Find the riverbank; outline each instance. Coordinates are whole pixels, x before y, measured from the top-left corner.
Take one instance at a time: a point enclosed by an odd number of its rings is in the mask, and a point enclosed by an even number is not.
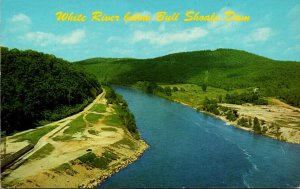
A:
[[[300,144],[300,140],[299,135],[300,135],[299,131],[293,129],[283,128],[281,127],[279,132],[281,132],[281,138],[276,136],[274,133],[270,133],[270,132],[262,134],[261,135],[269,137],[273,139],[282,141],[296,144]],[[176,102],[186,106],[190,107],[196,110],[210,115],[223,121],[229,126],[233,126],[240,129],[250,132],[254,133],[255,131],[252,129],[254,128],[244,127],[240,126],[237,121],[231,121],[227,119],[226,120],[226,116],[222,116],[213,114],[213,113],[202,110],[200,110],[192,106],[177,100],[173,102]],[[291,134],[292,132],[292,136]],[[230,105],[229,106],[230,108]]]
[[[94,187],[112,175],[138,159],[149,146],[143,140],[138,138],[128,131],[119,118],[118,113],[115,109],[115,105],[108,104],[104,92],[100,95],[87,107],[83,111],[79,113],[59,121],[46,125],[42,127],[8,137],[6,142],[8,151],[12,153],[10,146],[21,146],[29,141],[37,141],[35,148],[19,160],[20,165],[11,168],[2,173],[1,182],[2,187],[19,188],[65,188]]]
[[[158,96],[177,102],[213,116],[224,121],[229,125],[251,132],[266,136],[274,139],[291,143],[300,144],[300,108],[290,106],[279,100],[274,98],[268,98],[269,105],[256,105],[248,104],[238,105],[234,104],[218,103],[218,109],[221,114],[217,115],[202,109],[204,99],[206,96],[211,99],[218,99],[221,95],[226,96],[227,91],[220,89],[209,87],[205,93],[200,87],[192,84],[179,84],[177,85],[160,85],[163,87],[169,87],[172,91],[170,96],[168,96],[163,93],[156,93]],[[221,109],[226,109],[235,110],[239,117],[233,121],[227,120],[226,112]],[[253,125],[256,117],[261,128],[259,132],[255,131]],[[247,121],[247,124],[242,124],[238,121],[242,118]],[[233,92],[242,92],[250,89],[240,89]],[[175,86],[177,90],[173,90]]]
[[[144,152],[149,146],[143,141],[141,140],[135,143],[137,148],[133,151],[123,146],[115,147],[110,147],[109,150],[110,152],[118,155],[118,159],[111,161],[106,169],[100,169],[86,164],[77,159],[65,163],[60,166],[53,169],[47,170],[39,173],[33,176],[27,177],[24,181],[11,187],[22,188],[62,188],[93,188],[105,181],[105,180],[137,160]],[[103,149],[99,149],[92,153],[100,157],[104,154]]]
[[[214,117],[200,113],[191,108],[183,106],[178,103],[173,103],[162,98],[144,93],[138,90],[132,89],[125,87],[114,87],[117,92],[123,95],[132,111],[135,115],[136,119],[139,124],[139,130],[151,146],[143,156],[137,162],[109,178],[98,188],[171,188],[179,188],[183,186],[192,188],[211,187],[237,187],[241,188],[250,187],[295,187],[299,185],[298,179],[299,171],[295,165],[299,164],[300,145],[295,145],[276,141],[266,137],[262,137],[225,125],[225,123]]]

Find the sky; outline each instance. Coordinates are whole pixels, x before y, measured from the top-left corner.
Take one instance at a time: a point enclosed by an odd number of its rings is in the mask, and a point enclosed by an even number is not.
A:
[[[31,49],[51,54],[70,61],[74,61],[96,57],[117,57],[150,58],[166,55],[171,53],[222,48],[240,49],[277,60],[291,60],[300,61],[300,0],[159,0],[38,0],[2,0],[0,5],[1,9],[1,18],[0,45],[11,48],[26,49]],[[200,12],[201,15],[209,15],[214,13],[220,16],[222,20],[218,22],[184,22],[185,13],[189,11]],[[84,22],[58,22],[55,14],[60,11],[77,14],[84,14],[88,19]],[[91,16],[93,11],[100,11],[107,15],[120,15],[120,22],[99,22],[91,21]],[[154,17],[158,11],[165,11],[170,15],[174,13],[180,13],[179,22],[157,22]],[[237,14],[250,16],[250,22],[224,22],[224,15],[225,11],[233,11]],[[123,16],[128,12],[133,14],[148,15],[152,17],[150,22],[123,22]]]

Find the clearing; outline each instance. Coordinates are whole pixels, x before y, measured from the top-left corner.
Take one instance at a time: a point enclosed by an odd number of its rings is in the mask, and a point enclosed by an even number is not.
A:
[[[256,105],[248,104],[238,105],[234,104],[218,103],[218,105],[238,110],[239,117],[244,117],[252,120],[256,117],[259,119],[262,127],[265,127],[266,131],[264,135],[281,140],[289,142],[294,143],[300,144],[300,108],[294,107],[287,104],[277,99],[270,97],[266,98],[270,105]],[[160,85],[163,87],[170,87],[172,90],[172,96],[167,96],[164,94],[157,94],[163,97],[183,104],[195,108],[202,107],[205,97],[218,100],[219,96],[225,97],[226,94],[249,92],[254,90],[254,88],[237,89],[229,91],[222,89],[212,87],[208,87],[206,92],[203,91],[200,86],[193,84],[176,84],[172,85]],[[237,124],[238,120],[232,122],[227,120],[225,115],[221,115],[217,116],[213,114],[211,114],[227,122],[244,130],[253,131],[253,127],[242,127]],[[177,87],[178,90],[174,91],[173,88]]]
[[[63,119],[38,128],[18,133],[7,138],[7,153],[13,153],[30,143],[36,144],[33,150],[24,155],[19,162],[21,165],[14,169],[9,169],[4,172],[2,179],[2,185],[6,187],[82,187],[93,186],[102,181],[128,164],[137,159],[143,152],[147,148],[147,144],[143,141],[134,139],[124,126],[120,125],[109,124],[109,120],[113,116],[117,119],[119,119],[114,109],[113,105],[106,105],[105,90],[96,99],[81,112]],[[93,158],[89,157],[87,161],[84,161],[84,157],[88,154],[92,154]],[[103,166],[96,166],[101,164]]]

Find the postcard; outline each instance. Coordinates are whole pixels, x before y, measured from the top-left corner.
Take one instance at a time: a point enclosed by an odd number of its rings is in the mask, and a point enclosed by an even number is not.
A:
[[[300,8],[300,2],[296,0],[164,0],[160,1],[150,0],[1,0],[1,7],[1,187],[6,188],[293,188],[300,187]]]

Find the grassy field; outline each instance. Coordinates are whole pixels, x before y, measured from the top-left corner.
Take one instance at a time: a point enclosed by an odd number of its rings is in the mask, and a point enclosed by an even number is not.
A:
[[[45,145],[33,154],[28,158],[29,162],[31,160],[41,159],[45,157],[51,153],[55,148],[52,144],[48,143]]]
[[[101,113],[105,113],[106,111],[106,106],[102,104],[97,104],[93,106],[90,111],[93,112]]]
[[[117,114],[113,114],[108,116],[104,119],[104,120],[103,122],[108,125],[115,126],[121,126],[122,124],[122,123],[120,119]]]
[[[112,160],[116,160],[118,157],[117,155],[112,152],[106,150],[102,155],[101,157],[100,157],[95,154],[91,152],[88,153],[78,158],[81,162],[86,164],[92,167],[95,167],[101,169],[106,169],[108,165]]]
[[[33,144],[36,144],[40,138],[44,136],[46,134],[53,130],[53,129],[57,127],[57,125],[52,125],[50,126],[46,126],[33,131],[24,133],[16,136],[12,137],[12,139],[16,139],[16,142],[21,142],[25,140],[29,140],[27,141]]]
[[[63,164],[53,169],[53,171],[57,172],[58,173],[62,173],[66,172],[65,173],[72,176],[77,173],[72,167],[69,163],[63,163]]]
[[[78,132],[81,132],[85,130],[85,123],[83,119],[83,115],[80,116],[72,121],[69,125],[71,126],[63,132],[65,133],[63,134],[67,134],[72,135]]]
[[[71,140],[75,137],[73,137],[67,134],[63,135],[61,135],[53,137],[52,139],[55,141],[62,141],[62,142]]]
[[[131,150],[135,150],[137,147],[135,143],[131,140],[130,140],[128,136],[126,136],[121,140],[119,141],[114,144],[113,145],[113,146],[118,147],[121,145],[125,145],[128,146]]]
[[[99,114],[90,113],[86,115],[86,120],[91,123],[96,123],[99,119],[103,117],[103,115]]]
[[[240,93],[248,91],[253,91],[253,88],[240,89],[230,90],[232,91],[227,91],[223,89],[211,87],[208,87],[206,91],[204,92],[201,88],[200,86],[193,84],[176,84],[172,85],[159,85],[162,87],[169,87],[172,89],[177,86],[178,90],[177,92],[172,91],[172,95],[171,96],[167,96],[163,94],[157,94],[159,95],[169,99],[172,100],[184,102],[184,103],[196,108],[203,105],[203,103],[206,96],[210,99],[214,99],[219,100],[220,95],[221,96],[223,100],[225,96],[228,92],[228,94],[235,93]]]
[[[113,128],[107,127],[109,128],[102,128],[103,131],[111,131],[115,132],[118,131],[114,128]]]

